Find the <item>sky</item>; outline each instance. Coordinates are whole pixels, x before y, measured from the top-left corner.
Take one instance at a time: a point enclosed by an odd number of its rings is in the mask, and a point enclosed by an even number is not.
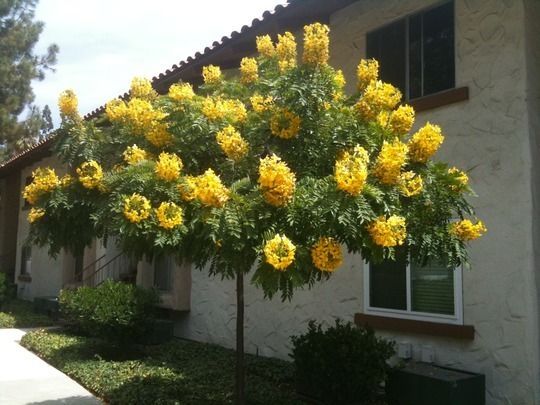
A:
[[[79,97],[79,111],[84,115],[128,90],[131,79],[135,76],[151,78],[208,46],[235,30],[239,31],[243,25],[250,25],[253,18],[261,18],[263,12],[274,8],[278,4],[283,4],[286,0],[198,0],[194,1],[178,0],[40,0],[36,9],[36,19],[46,24],[36,48],[36,53],[44,53],[49,44],[56,43],[60,49],[54,73],[49,71],[42,82],[34,82],[35,104],[42,107],[48,104],[52,111],[55,128],[59,123],[57,101],[59,93],[66,89],[73,89]]]

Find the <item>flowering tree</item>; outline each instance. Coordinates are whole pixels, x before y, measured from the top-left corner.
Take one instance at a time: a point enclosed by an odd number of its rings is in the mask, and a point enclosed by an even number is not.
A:
[[[72,173],[60,179],[52,169],[38,169],[23,195],[33,206],[29,214],[32,241],[48,246],[52,255],[64,248],[78,252],[95,238],[113,236],[123,250],[137,257],[151,258],[157,254],[169,254],[227,278],[236,279],[238,308],[237,327],[237,401],[243,404],[243,276],[253,270],[252,280],[269,298],[279,292],[284,300],[291,297],[294,290],[327,278],[342,264],[343,250],[360,253],[365,260],[376,261],[394,257],[396,249],[404,249],[415,262],[442,261],[451,268],[467,262],[466,243],[486,232],[464,197],[471,192],[465,172],[431,160],[444,139],[439,126],[428,123],[409,136],[415,115],[412,107],[402,104],[399,89],[378,80],[378,62],[362,59],[357,70],[357,92],[348,98],[343,91],[345,80],[342,73],[328,65],[329,49],[328,26],[316,24],[305,27],[302,63],[297,66],[297,45],[291,32],[279,36],[275,44],[268,35],[257,38],[258,58],[243,58],[238,76],[226,80],[216,65],[203,68],[204,84],[195,92],[187,82],[172,85],[167,95],[158,96],[147,80],[133,79],[129,101],[115,100],[108,103],[104,116],[85,122],[78,116],[76,95],[67,90],[58,99],[63,119],[55,150]]]

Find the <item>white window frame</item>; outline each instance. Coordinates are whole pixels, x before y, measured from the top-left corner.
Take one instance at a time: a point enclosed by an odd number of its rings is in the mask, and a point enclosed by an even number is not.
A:
[[[407,310],[402,310],[373,307],[370,306],[370,280],[371,264],[369,263],[364,266],[364,314],[414,320],[450,324],[463,325],[463,295],[462,272],[462,267],[455,268],[453,271],[454,280],[454,307],[455,315],[438,314],[414,311],[411,310],[412,306],[411,281],[411,268],[409,259],[406,268],[406,282]]]

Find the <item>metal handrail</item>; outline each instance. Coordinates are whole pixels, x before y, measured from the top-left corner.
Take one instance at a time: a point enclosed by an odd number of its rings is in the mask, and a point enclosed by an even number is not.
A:
[[[130,264],[131,259],[123,253],[119,253],[104,264],[98,268],[92,273],[87,276],[83,279],[83,284],[87,284],[88,281],[91,280],[90,285],[94,286],[98,286],[106,280],[110,278],[116,279],[121,277],[123,273],[126,273],[124,268],[121,265],[125,263],[121,260],[127,260],[127,264]],[[106,277],[105,272],[107,272]]]
[[[81,276],[81,280],[79,281],[82,281],[83,276],[90,268],[95,267],[96,267],[96,264],[106,257],[106,254],[103,254],[103,255],[96,259],[92,262],[86,266],[80,271],[75,273],[74,276],[74,281],[76,281],[77,280],[79,275]]]

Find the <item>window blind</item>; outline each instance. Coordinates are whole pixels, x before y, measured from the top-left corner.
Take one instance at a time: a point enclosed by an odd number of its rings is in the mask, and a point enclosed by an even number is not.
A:
[[[411,262],[411,301],[412,311],[451,315],[455,315],[454,300],[454,278],[453,269],[449,269],[444,266],[436,264],[421,267]]]

